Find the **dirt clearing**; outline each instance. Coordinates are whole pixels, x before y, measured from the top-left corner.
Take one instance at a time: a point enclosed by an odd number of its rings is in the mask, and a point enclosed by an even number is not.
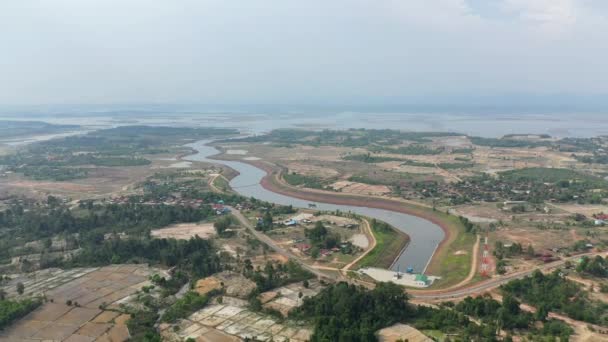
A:
[[[387,194],[391,192],[390,188],[384,185],[370,185],[362,183],[353,182],[347,181],[339,181],[330,185],[333,189],[345,193],[359,194],[366,195],[372,195],[379,196]]]
[[[200,238],[207,239],[216,235],[216,232],[213,223],[186,223],[184,224],[179,224],[160,229],[152,230],[151,233],[152,236],[158,238],[169,238],[187,240],[198,235]]]

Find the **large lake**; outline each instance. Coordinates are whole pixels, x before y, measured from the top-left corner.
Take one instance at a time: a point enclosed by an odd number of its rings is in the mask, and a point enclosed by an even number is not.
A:
[[[278,128],[343,129],[353,128],[396,129],[411,131],[448,131],[486,137],[498,137],[508,134],[520,134],[524,133],[547,134],[557,137],[591,137],[608,134],[608,113],[567,113],[545,114],[503,114],[476,112],[472,113],[369,113],[350,112],[294,114],[290,113],[281,114],[255,113],[240,114],[236,113],[198,113],[162,112],[146,113],[125,111],[118,113],[81,113],[69,116],[41,114],[31,116],[3,114],[0,119],[19,120],[36,120],[60,124],[74,124],[81,125],[88,129],[95,129],[137,124],[197,127],[234,127],[247,134],[262,134]]]

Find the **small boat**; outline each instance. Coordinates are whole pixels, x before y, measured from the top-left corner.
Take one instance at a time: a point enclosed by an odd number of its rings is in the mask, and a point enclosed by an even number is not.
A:
[[[314,203],[309,203],[308,206],[310,208],[315,208],[318,206]]]

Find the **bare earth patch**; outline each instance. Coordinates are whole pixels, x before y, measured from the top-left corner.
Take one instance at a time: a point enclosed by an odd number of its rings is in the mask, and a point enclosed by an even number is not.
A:
[[[245,155],[249,152],[247,150],[235,149],[231,149],[226,151],[226,154],[235,155]]]
[[[200,224],[194,223],[187,223],[183,224],[179,224],[160,229],[152,230],[151,233],[152,236],[158,238],[167,238],[182,239],[186,240],[198,235],[200,237],[204,239],[210,238],[216,234],[215,229],[212,223],[204,223]]]
[[[416,329],[408,325],[400,324],[401,323],[380,330],[377,334],[378,340],[382,342],[407,341],[416,342],[421,342],[434,341]]]
[[[50,340],[63,341],[125,341],[130,337],[125,323],[129,316],[123,315],[127,319],[119,319],[117,311],[105,311],[99,308],[103,303],[115,308],[117,303],[122,301],[150,282],[146,279],[157,270],[141,265],[113,265],[100,268],[74,269],[64,271],[58,269],[51,273],[44,273],[42,278],[35,277],[28,282],[27,287],[31,290],[37,289],[45,294],[50,301],[44,304],[0,333],[0,341]],[[67,305],[68,302],[79,304]]]
[[[323,178],[329,178],[334,177],[339,175],[338,171],[334,169],[320,166],[307,164],[297,163],[289,163],[287,166],[290,172],[294,172],[298,174],[309,176],[313,176]]]
[[[369,245],[369,241],[366,235],[364,234],[356,234],[352,236],[350,240],[352,243],[354,245],[363,249],[367,249],[367,248]]]
[[[391,192],[390,188],[384,185],[370,185],[362,183],[353,182],[347,181],[339,181],[331,184],[332,189],[338,190],[344,193],[360,194],[367,195],[374,195],[378,196],[387,194]]]

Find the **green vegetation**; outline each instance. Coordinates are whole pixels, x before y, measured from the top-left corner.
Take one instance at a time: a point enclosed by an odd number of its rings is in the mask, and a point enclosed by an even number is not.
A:
[[[213,181],[213,185],[218,189],[223,192],[232,192],[229,182],[223,175],[214,178]]]
[[[574,155],[574,158],[579,161],[584,163],[593,164],[608,164],[608,154],[604,153],[595,153],[591,156],[586,156]]]
[[[217,219],[214,224],[214,227],[218,236],[221,237],[229,237],[233,235],[232,232],[228,231],[228,229],[232,226],[235,221],[234,217],[230,215],[226,215],[228,216],[223,216]]]
[[[85,135],[62,138],[32,144],[17,153],[0,158],[0,165],[4,165],[7,169],[37,180],[47,180],[62,181],[87,177],[87,171],[84,166],[120,167],[146,165],[151,163],[144,157],[148,155],[186,150],[183,146],[187,141],[227,135],[237,133],[232,129],[155,127],[147,126],[126,126],[92,132]]]
[[[373,156],[369,153],[366,154],[357,154],[349,155],[342,157],[342,159],[347,160],[358,161],[366,163],[378,163],[392,161],[400,161],[404,159],[391,157],[381,156]]]
[[[374,185],[381,185],[392,186],[396,188],[409,188],[413,186],[417,183],[426,183],[435,181],[439,179],[438,177],[431,175],[425,175],[401,172],[401,173],[375,170],[374,171],[357,173],[347,179],[350,181]]]
[[[454,148],[456,149],[452,149],[451,152],[453,154],[469,154],[475,151],[475,149],[473,148]]]
[[[586,256],[582,257],[581,261],[576,268],[577,272],[588,275],[597,277],[604,278],[608,277],[608,260],[598,255],[592,259]]]
[[[193,291],[188,291],[185,295],[170,306],[166,310],[161,319],[162,322],[172,323],[177,321],[179,319],[186,318],[191,314],[201,309],[206,306],[209,301],[209,296],[205,295],[200,295]]]
[[[157,312],[149,310],[133,310],[129,312],[131,317],[127,322],[127,326],[129,330],[131,341],[144,342],[161,342],[161,338],[159,334],[156,330],[155,325],[159,317]]]
[[[472,260],[472,252],[476,239],[475,229],[467,230],[462,220],[458,217],[442,213],[438,211],[431,211],[436,219],[454,235],[453,241],[448,245],[443,248],[437,250],[434,257],[426,271],[430,274],[439,275],[443,277],[434,283],[432,287],[445,287],[456,284],[466,278],[470,272]]]
[[[357,147],[365,147],[375,145],[385,146],[392,145],[397,145],[406,142],[426,143],[432,141],[431,138],[453,136],[458,136],[462,135],[458,133],[442,132],[408,132],[386,129],[360,129],[338,130],[328,130],[318,131],[294,129],[278,129],[271,132],[267,135],[254,136],[236,140],[242,142],[271,142],[284,145],[299,144],[315,146],[334,146]]]
[[[333,234],[325,227],[321,221],[317,221],[312,229],[305,229],[305,235],[311,242],[313,246],[319,249],[330,249],[338,246],[340,242],[340,238],[339,234]]]
[[[375,331],[401,321],[412,315],[412,310],[407,303],[408,298],[401,287],[391,283],[379,283],[373,291],[367,291],[363,288],[345,283],[338,283],[327,288],[313,298],[305,298],[302,306],[289,315],[294,318],[312,321],[314,325],[314,331],[310,341],[376,341]]]
[[[304,281],[313,278],[313,274],[305,270],[297,263],[290,259],[286,264],[279,263],[274,266],[272,262],[267,262],[263,269],[258,268],[254,269],[250,259],[245,259],[243,265],[243,275],[255,282],[257,286],[256,294],[264,292],[277,287],[300,281]]]
[[[408,296],[401,287],[392,283],[379,283],[372,291],[342,282],[330,286],[313,298],[305,298],[302,306],[289,314],[291,318],[309,321],[314,324],[314,331],[310,341],[377,341],[375,331],[400,322],[409,324],[422,331],[431,330],[437,335],[449,334],[455,337],[457,341],[497,341],[496,330],[490,325],[479,326],[472,322],[463,314],[448,307],[433,308],[426,306],[416,306],[408,304]]]
[[[80,128],[80,126],[74,125],[58,125],[35,121],[14,121],[0,120],[0,136],[4,139],[18,137],[25,137],[34,135],[62,133]]]
[[[408,242],[409,237],[403,233],[396,230],[386,223],[372,219],[370,224],[375,238],[376,238],[376,246],[364,257],[358,262],[357,266],[361,268],[366,267],[370,267],[389,268],[401,252]]]
[[[18,171],[22,173],[26,177],[36,180],[65,181],[86,178],[88,175],[88,170],[81,168],[74,168],[60,167],[48,166],[45,165],[41,166],[24,166],[20,167]]]
[[[386,153],[408,155],[435,155],[439,154],[445,150],[441,149],[436,149],[430,148],[424,145],[416,144],[411,145],[403,146],[395,148],[386,147],[378,148],[372,148],[371,151],[381,151]]]
[[[484,296],[475,298],[469,297],[455,306],[456,310],[473,317],[481,319],[484,323],[493,325],[498,329],[527,329],[533,321],[533,316],[529,313],[525,313],[521,311],[519,302],[509,295],[504,296],[502,303],[493,300],[489,294]]]
[[[41,303],[41,299],[37,298],[30,298],[22,300],[10,300],[4,299],[0,300],[0,331],[8,326],[14,321],[26,315],[30,312],[37,308]]]
[[[173,223],[196,222],[212,217],[215,213],[209,205],[204,205],[199,208],[194,208],[189,206],[157,204],[149,205],[137,202],[101,204],[94,204],[84,201],[79,207],[72,209],[65,205],[39,207],[35,206],[24,206],[18,203],[11,205],[7,210],[0,212],[0,227],[5,228],[0,234],[1,238],[23,239],[27,241],[50,237],[60,234],[78,233],[103,239],[103,234],[116,231],[131,232],[135,234],[146,234],[151,229],[166,226]]]
[[[79,267],[126,263],[147,263],[169,267],[173,267],[195,277],[204,277],[221,270],[220,261],[216,249],[210,241],[195,237],[188,240],[162,239],[114,239],[97,242],[90,242],[84,245],[81,252],[76,255],[70,260],[65,262],[66,266]]]
[[[283,173],[283,179],[289,184],[293,186],[302,186],[308,188],[321,189],[325,188],[323,183],[322,180],[316,177],[308,176],[295,173]]]
[[[599,177],[594,176],[568,169],[552,168],[524,168],[522,169],[513,170],[502,172],[500,174],[502,180],[509,182],[527,182],[558,183],[562,186],[569,186],[565,183],[583,183],[587,184],[591,187],[600,187],[608,185],[608,182]]]
[[[415,166],[420,167],[438,167],[444,169],[456,169],[469,168],[475,166],[475,164],[473,163],[434,163],[422,162],[411,160],[407,160],[405,161],[404,161],[403,165]]]
[[[590,323],[604,325],[608,324],[608,304],[595,302],[590,299],[587,292],[581,289],[579,285],[563,278],[559,270],[547,275],[545,275],[539,271],[535,271],[533,275],[520,280],[514,280],[500,288],[505,295],[509,294],[527,303],[536,307],[539,311],[544,312],[552,311],[564,314],[571,318]]]
[[[571,202],[599,204],[604,197],[608,197],[608,181],[598,177],[569,169],[549,168],[525,168],[502,172],[495,178],[486,174],[469,178],[453,185],[455,191],[470,199],[480,201],[525,201],[538,204],[548,200],[553,200],[559,202]]]
[[[506,136],[502,138],[468,137],[473,144],[480,146],[496,147],[505,148],[532,148],[546,146],[551,146],[551,142],[539,141],[532,141],[520,139],[513,139],[513,137]]]
[[[480,320],[487,325],[485,329],[513,331],[528,331],[528,335],[532,336],[532,340],[543,340],[546,338],[552,338],[559,337],[561,341],[567,341],[574,331],[566,324],[557,320],[551,320],[547,321],[547,312],[540,310],[533,314],[520,310],[520,303],[512,296],[508,294],[502,298],[502,303],[495,300],[488,294],[485,295],[473,298],[468,296],[461,302],[453,306],[454,310],[461,312],[469,316]],[[534,326],[537,321],[543,322],[543,326],[540,330]]]

